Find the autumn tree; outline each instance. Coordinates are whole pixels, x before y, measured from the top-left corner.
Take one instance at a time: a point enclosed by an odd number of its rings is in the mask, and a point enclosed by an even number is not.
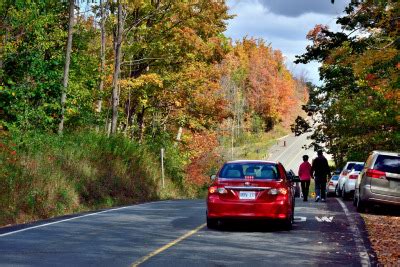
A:
[[[342,26],[343,32],[332,32],[326,26],[318,25],[309,33],[308,37],[314,44],[306,48],[308,52],[299,57],[297,62],[305,63],[314,60],[321,61],[320,76],[326,83],[318,89],[320,97],[324,101],[318,106],[323,107],[322,123],[318,127],[314,134],[314,145],[318,146],[322,143],[327,143],[329,151],[334,155],[339,165],[345,159],[355,159],[364,160],[368,152],[374,149],[397,150],[399,142],[399,105],[400,97],[398,88],[400,88],[399,77],[399,46],[398,42],[399,30],[399,19],[400,7],[398,2],[388,1],[351,2],[345,11],[346,15],[337,19],[337,23]]]

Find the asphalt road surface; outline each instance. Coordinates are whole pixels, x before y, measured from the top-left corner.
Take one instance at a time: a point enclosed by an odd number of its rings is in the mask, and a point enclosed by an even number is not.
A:
[[[292,231],[282,231],[278,225],[265,222],[240,221],[223,223],[218,230],[210,230],[205,227],[205,200],[181,200],[154,202],[61,218],[29,224],[0,229],[0,266],[7,266],[174,266],[283,266],[287,265],[310,266],[331,266],[335,265],[348,266],[361,266],[376,265],[374,258],[361,217],[354,210],[349,201],[345,203],[335,198],[328,198],[327,203],[304,202],[297,198],[295,212],[295,223]],[[297,158],[302,155],[298,150],[302,141],[292,136],[288,136],[286,146],[282,148],[277,147],[272,153],[285,164],[297,166]]]

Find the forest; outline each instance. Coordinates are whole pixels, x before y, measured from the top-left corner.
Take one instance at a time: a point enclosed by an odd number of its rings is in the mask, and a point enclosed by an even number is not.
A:
[[[286,66],[283,54],[263,40],[248,37],[241,40],[231,40],[224,35],[228,21],[232,17],[224,0],[198,0],[188,1],[154,0],[113,1],[5,0],[0,2],[0,139],[0,225],[23,222],[75,212],[140,202],[148,200],[200,196],[210,176],[223,161],[239,157],[235,149],[246,143],[272,133],[286,133],[296,117],[302,113],[301,106],[307,103],[309,86],[304,78],[295,77]],[[160,149],[165,149],[165,186],[161,182]]]

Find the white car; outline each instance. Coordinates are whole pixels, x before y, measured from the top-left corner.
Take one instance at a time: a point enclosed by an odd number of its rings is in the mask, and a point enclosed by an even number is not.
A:
[[[355,164],[363,164],[363,162],[348,161],[346,164],[339,175],[339,179],[335,189],[335,193],[337,197],[342,196],[342,191],[345,179],[345,178],[349,173],[352,169]]]
[[[333,175],[329,181],[328,180],[326,191],[327,195],[329,195],[335,193],[336,186],[338,182],[339,176],[340,175]]]
[[[360,173],[364,167],[364,163],[359,163],[355,164],[350,172],[343,178],[342,197],[343,199],[347,199],[349,196],[353,195],[355,190],[355,186],[357,182],[358,177]]]

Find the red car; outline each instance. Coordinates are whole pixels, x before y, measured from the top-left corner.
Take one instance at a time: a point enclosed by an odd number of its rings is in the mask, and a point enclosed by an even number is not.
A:
[[[291,230],[294,216],[294,193],[292,185],[292,176],[287,174],[281,163],[268,161],[260,161],[240,160],[225,163],[218,173],[212,176],[213,181],[212,185],[208,188],[207,205],[207,228],[216,228],[218,225],[218,220],[231,218],[256,219],[271,219],[281,221],[285,229]]]

